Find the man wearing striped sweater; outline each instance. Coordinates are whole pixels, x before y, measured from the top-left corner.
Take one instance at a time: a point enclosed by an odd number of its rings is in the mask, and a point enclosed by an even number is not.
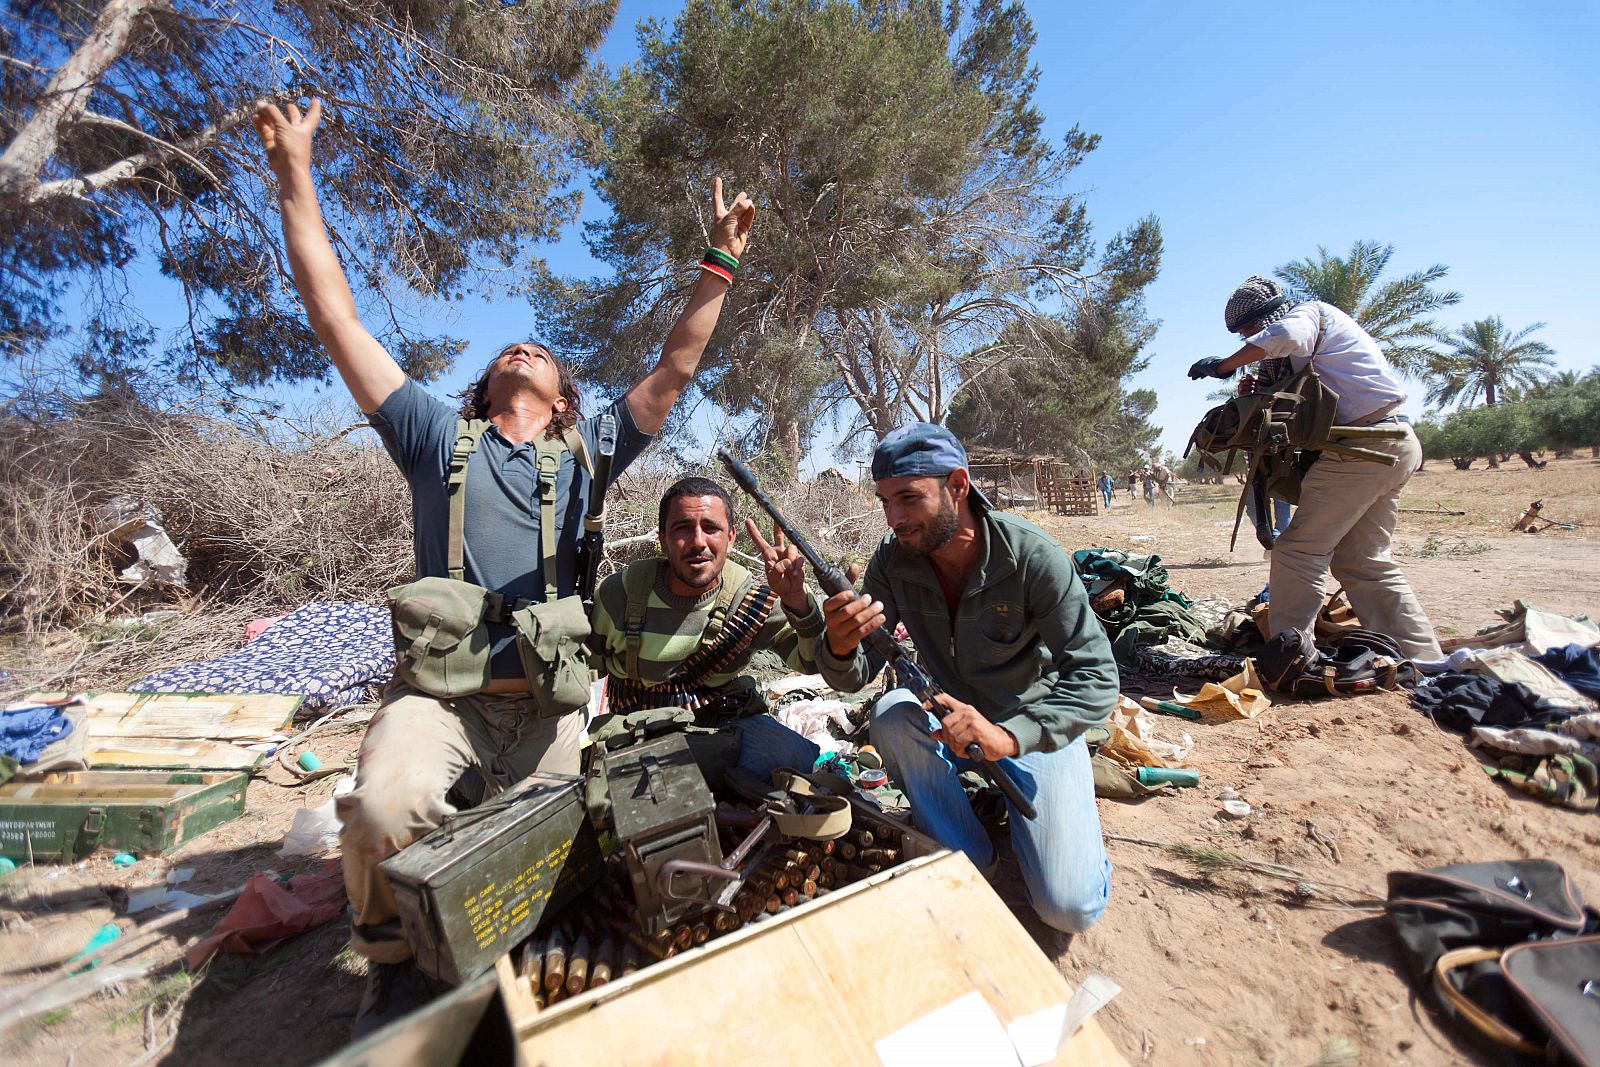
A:
[[[665,492],[658,511],[658,534],[663,555],[636,562],[599,584],[592,616],[591,663],[607,676],[607,712],[617,714],[667,706],[693,711],[697,726],[716,728],[736,724],[741,736],[738,766],[764,780],[779,766],[809,771],[819,753],[817,746],[767,715],[759,689],[742,673],[758,651],[771,650],[795,671],[816,673],[816,648],[825,628],[818,604],[804,586],[804,558],[777,533],[770,545],[748,519],[745,528],[762,555],[765,580],[727,558],[736,536],[731,499],[724,488],[707,478],[682,478]]]

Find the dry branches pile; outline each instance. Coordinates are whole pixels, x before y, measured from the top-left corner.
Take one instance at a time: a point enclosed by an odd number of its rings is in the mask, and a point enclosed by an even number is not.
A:
[[[45,685],[117,685],[158,666],[213,656],[239,645],[243,623],[253,616],[280,613],[315,599],[370,599],[411,572],[409,494],[398,473],[367,431],[350,435],[326,415],[247,428],[208,416],[112,403],[84,404],[59,421],[0,418],[0,606],[10,641],[0,660],[15,676],[0,689]],[[187,589],[124,582],[117,575],[132,559],[97,530],[96,509],[120,497],[154,509],[189,564]]]

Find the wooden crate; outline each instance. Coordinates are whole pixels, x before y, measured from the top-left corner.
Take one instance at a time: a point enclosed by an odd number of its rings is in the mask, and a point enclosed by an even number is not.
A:
[[[1100,500],[1098,491],[1092,478],[1073,472],[1064,465],[1041,461],[1035,464],[1035,481],[1042,506],[1062,514],[1092,516],[1098,514]]]
[[[539,1012],[503,957],[499,964],[502,989],[525,1063],[550,1067],[606,1065],[702,1065],[803,1063],[809,1066],[879,1064],[874,1043],[974,990],[981,994],[1002,1024],[1066,1002],[1072,989],[963,854],[941,851],[902,864],[763,923],[754,925]],[[1062,1047],[1055,1063],[1092,1067],[1128,1067],[1093,1018]]]

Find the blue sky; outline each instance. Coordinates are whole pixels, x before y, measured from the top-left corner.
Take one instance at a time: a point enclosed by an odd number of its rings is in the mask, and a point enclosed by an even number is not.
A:
[[[1055,138],[1076,124],[1104,139],[1075,177],[1102,239],[1147,212],[1160,217],[1166,242],[1162,273],[1149,291],[1149,313],[1163,324],[1148,351],[1152,364],[1131,383],[1157,390],[1164,446],[1180,452],[1215,383],[1191,383],[1182,374],[1192,360],[1233,350],[1220,318],[1225,296],[1245,277],[1312,254],[1320,244],[1341,255],[1358,238],[1395,244],[1394,274],[1441,262],[1451,267],[1446,283],[1465,297],[1443,316],[1449,326],[1497,313],[1513,328],[1546,320],[1539,337],[1557,350],[1557,365],[1581,370],[1599,362],[1600,304],[1592,258],[1600,248],[1600,87],[1591,53],[1600,33],[1600,6],[1590,3],[1497,2],[1296,4],[1138,2],[1118,4],[1029,3],[1039,38],[1034,57],[1042,73],[1036,100]],[[438,325],[470,340],[469,354],[440,387],[456,388],[499,344],[526,331],[528,309],[469,300],[442,313]],[[669,20],[682,4],[625,0],[599,58],[613,66],[636,58],[636,22],[654,16]],[[575,227],[545,254],[559,272],[597,272]],[[584,217],[600,217],[605,207],[589,192]],[[831,433],[807,466],[826,465]],[[1420,412],[1421,386],[1413,387],[1412,412]]]

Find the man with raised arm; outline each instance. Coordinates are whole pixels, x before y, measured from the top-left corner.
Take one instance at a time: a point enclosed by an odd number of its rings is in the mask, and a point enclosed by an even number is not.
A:
[[[488,602],[505,607],[568,595],[574,589],[576,548],[591,475],[585,457],[596,449],[600,416],[583,420],[575,381],[545,345],[533,342],[512,343],[495,356],[458,409],[424,392],[361,324],[348,282],[330,244],[314,188],[309,161],[322,106],[315,98],[304,113],[292,103],[284,110],[263,100],[253,121],[276,177],[289,263],[310,324],[361,410],[367,415],[412,488],[417,577],[455,578],[488,591]],[[579,768],[580,714],[541,717],[506,613],[486,611],[490,680],[477,691],[441,699],[394,678],[361,746],[354,791],[338,801],[345,878],[354,913],[351,947],[373,964],[356,1027],[358,1036],[408,1012],[430,994],[400,933],[395,901],[377,863],[435,827],[453,810],[446,795],[465,771],[474,770],[491,794],[538,770],[575,774]],[[702,268],[682,315],[667,336],[657,366],[604,411],[616,424],[613,478],[644,449],[693,375],[718,317],[756,212],[746,193],[725,207],[720,178],[713,184],[714,229]],[[453,523],[450,489],[452,458],[463,468],[455,478],[464,506]],[[463,456],[457,431],[474,419],[481,434]],[[543,539],[549,515],[554,515],[555,537]]]

